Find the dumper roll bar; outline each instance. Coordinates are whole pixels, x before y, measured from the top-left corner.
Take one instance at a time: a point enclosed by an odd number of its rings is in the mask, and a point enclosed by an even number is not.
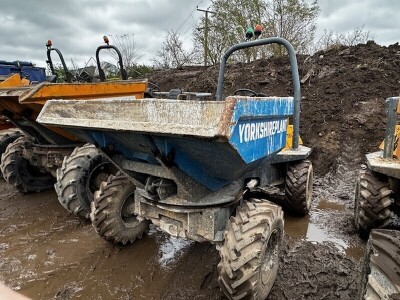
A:
[[[118,57],[118,63],[120,67],[121,75],[122,80],[127,80],[127,73],[123,66],[122,56],[121,53],[118,48],[112,45],[102,45],[98,47],[96,51],[96,61],[100,79],[101,83],[102,82],[106,81],[105,73],[101,67],[100,61],[99,54],[102,49],[112,49],[117,53]]]
[[[74,77],[67,67],[63,56],[60,50],[56,48],[52,48],[51,45],[46,45],[47,47],[47,62],[53,75],[55,75],[57,78],[57,75],[54,68],[53,62],[51,56],[51,51],[55,51],[58,55],[60,60],[65,74],[66,80],[68,83],[72,83],[74,79]]]
[[[398,115],[397,110],[399,101],[399,97],[391,97],[393,98],[388,98],[386,101],[386,105],[388,117],[387,122],[385,138],[383,154],[383,158],[393,158],[393,154],[395,141],[395,130],[397,123],[397,117]]]
[[[293,128],[293,142],[292,149],[297,150],[299,146],[299,136],[300,114],[300,109],[301,93],[300,84],[297,61],[296,54],[294,49],[292,45],[286,40],[282,38],[276,37],[272,37],[253,41],[245,42],[235,45],[228,49],[221,58],[217,89],[216,96],[216,101],[222,101],[222,95],[223,89],[225,70],[227,61],[231,54],[236,51],[246,48],[270,44],[276,43],[284,46],[288,52],[290,61],[293,85],[294,89],[294,105]]]

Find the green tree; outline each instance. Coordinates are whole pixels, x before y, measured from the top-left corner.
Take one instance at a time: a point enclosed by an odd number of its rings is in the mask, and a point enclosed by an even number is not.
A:
[[[244,41],[247,28],[253,27],[257,24],[263,25],[264,29],[262,37],[269,37],[276,36],[284,38],[290,41],[298,52],[306,52],[311,45],[314,38],[316,26],[315,21],[319,11],[318,1],[315,0],[310,4],[304,0],[213,0],[210,10],[214,12],[211,16],[208,23],[208,61],[212,64],[217,64],[223,51],[234,44]],[[249,61],[260,56],[264,56],[268,54],[279,55],[283,55],[284,51],[282,47],[278,46],[274,46],[267,49],[248,50],[234,56],[237,61]],[[204,17],[194,34],[194,41],[199,50],[204,48],[204,40],[205,20]]]

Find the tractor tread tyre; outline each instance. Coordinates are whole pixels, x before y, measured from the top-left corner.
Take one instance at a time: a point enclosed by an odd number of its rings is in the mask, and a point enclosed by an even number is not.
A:
[[[218,265],[218,281],[221,288],[225,295],[230,299],[265,299],[268,295],[273,285],[277,275],[278,269],[280,244],[283,236],[283,213],[280,207],[268,201],[255,199],[250,199],[237,208],[236,215],[231,217],[228,221],[224,236],[224,241],[219,250],[221,259]],[[268,277],[266,280],[264,276]]]
[[[10,143],[14,142],[16,139],[22,136],[22,134],[20,131],[13,129],[9,129],[11,130],[4,130],[0,132],[0,164],[1,162],[1,158],[2,154],[6,151],[6,149]]]
[[[115,176],[111,174],[106,182],[102,182],[99,191],[96,192],[94,196],[94,200],[91,204],[91,210],[90,217],[93,225],[97,233],[106,240],[112,243],[125,245],[129,243],[133,243],[136,239],[140,239],[148,231],[150,222],[148,220],[140,221],[133,215],[133,222],[128,225],[122,220],[122,210],[125,202],[129,197],[133,196],[136,187],[132,184],[126,176],[119,172]]]
[[[5,180],[23,193],[34,192],[38,192],[52,188],[54,184],[54,177],[49,173],[43,173],[36,169],[37,167],[30,165],[29,161],[23,157],[23,149],[26,147],[30,147],[33,145],[33,141],[29,137],[21,136],[13,142],[9,144],[2,156],[1,164],[0,168]]]
[[[390,299],[400,299],[400,231],[394,230],[385,230],[380,229],[372,231],[366,247],[366,253],[363,264],[362,269],[361,279],[358,299],[373,299],[377,300]]]
[[[361,170],[357,180],[355,202],[354,209],[355,225],[358,230],[361,237],[367,237],[370,231],[375,228],[385,228],[390,221],[392,200],[391,197],[392,192],[388,180],[384,176],[374,173],[367,169],[368,170]]]
[[[67,211],[79,217],[87,219],[89,218],[90,210],[90,204],[93,200],[93,194],[86,188],[92,172],[99,166],[104,164],[111,165],[111,164],[103,154],[93,144],[85,144],[84,146],[76,147],[69,157],[65,156],[61,167],[57,169],[57,181],[54,186],[60,203]],[[107,180],[108,174],[104,180]]]
[[[313,177],[313,169],[312,164],[310,160],[303,160],[303,161],[292,164],[289,165],[286,177],[285,186],[285,191],[286,199],[285,206],[289,212],[295,215],[302,216],[306,215],[309,211],[311,206],[312,197]]]

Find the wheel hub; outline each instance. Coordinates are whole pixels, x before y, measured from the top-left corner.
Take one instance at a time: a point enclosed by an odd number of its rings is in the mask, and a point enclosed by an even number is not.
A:
[[[125,200],[121,208],[121,219],[124,226],[130,227],[135,226],[139,222],[138,221],[135,214],[134,213],[135,204],[134,193],[131,193]]]
[[[273,273],[272,271],[276,266],[278,262],[278,256],[279,234],[277,229],[273,230],[275,231],[272,231],[266,246],[265,253],[263,257],[262,258],[262,263],[260,267],[260,269],[261,281],[263,285],[267,285],[270,281],[272,277]]]

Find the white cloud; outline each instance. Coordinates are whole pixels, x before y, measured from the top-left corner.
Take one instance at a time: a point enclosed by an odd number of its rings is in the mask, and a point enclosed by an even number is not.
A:
[[[70,0],[66,1],[58,0],[1,0],[0,21],[0,34],[2,41],[0,59],[11,60],[30,60],[44,67],[46,57],[45,44],[48,39],[52,39],[54,46],[62,51],[67,61],[71,59],[81,64],[94,55],[96,49],[102,42],[102,36],[109,34],[119,35],[126,34],[134,34],[134,38],[137,45],[144,53],[143,62],[149,63],[161,47],[165,30],[176,30],[192,12],[193,14],[181,28],[180,33],[186,32],[185,46],[190,45],[191,36],[189,27],[203,14],[194,10],[201,0]],[[324,29],[330,30],[340,33],[344,33],[362,25],[374,35],[378,43],[386,45],[397,42],[399,38],[400,24],[397,19],[397,13],[400,9],[400,1],[386,0],[320,0],[321,12],[317,23],[318,27],[317,36],[322,34]],[[203,0],[200,6],[204,8],[208,7],[210,0]]]

